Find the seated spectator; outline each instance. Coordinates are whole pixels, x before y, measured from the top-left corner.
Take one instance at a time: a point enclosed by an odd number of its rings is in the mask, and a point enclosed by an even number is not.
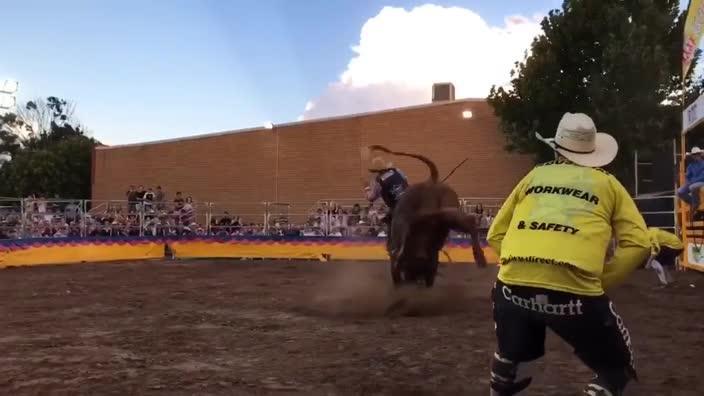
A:
[[[146,216],[144,220],[144,236],[158,236],[159,227],[161,222],[157,216]]]
[[[79,222],[82,214],[82,210],[78,202],[72,202],[65,206],[64,213],[64,217],[67,223]]]
[[[231,231],[234,233],[239,234],[241,230],[243,223],[241,217],[238,216],[234,218],[234,219],[231,223]]]
[[[69,235],[69,228],[68,224],[63,223],[60,227],[59,226],[56,230],[53,236],[56,238],[61,238],[68,237]]]
[[[192,197],[188,196],[185,201],[180,211],[180,220],[181,224],[189,224],[193,223],[195,216],[195,210],[194,210]]]
[[[357,203],[355,203],[350,211],[349,222],[349,223],[354,224],[359,224],[361,220],[361,216],[362,212],[361,206]]]
[[[692,208],[691,215],[693,215],[698,211],[699,205],[699,191],[702,186],[704,186],[704,152],[698,147],[693,147],[691,151],[687,154],[691,160],[686,169],[686,177],[685,184],[678,189],[677,192],[678,197]]]
[[[332,231],[329,235],[329,236],[334,237],[342,237],[343,235],[340,227],[334,227]]]
[[[176,192],[176,196],[174,200],[174,209],[178,211],[179,211],[183,208],[184,204],[184,200],[181,192]]]
[[[216,227],[215,229],[219,231],[221,230],[226,233],[229,234],[233,231],[232,228],[233,221],[228,211],[225,211],[223,216],[217,221],[215,225]]]

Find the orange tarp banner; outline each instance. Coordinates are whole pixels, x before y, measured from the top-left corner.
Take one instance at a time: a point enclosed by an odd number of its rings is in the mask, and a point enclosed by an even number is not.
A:
[[[108,238],[94,239],[57,238],[53,239],[6,240],[0,244],[0,268],[11,266],[22,266],[48,264],[65,264],[72,263],[156,259],[164,257],[164,242],[159,239],[133,238],[120,238],[112,239]]]
[[[224,257],[312,259],[352,260],[367,261],[388,261],[388,256],[385,249],[385,240],[381,238],[347,238],[325,237],[283,237],[279,238],[263,237],[245,237],[220,239],[211,237],[199,238],[191,238],[168,241],[169,246],[176,258],[217,258]],[[446,245],[445,250],[449,255],[453,262],[473,262],[474,260],[469,242],[465,240],[453,240]],[[496,256],[491,249],[485,246],[484,250],[489,262],[497,262]],[[443,262],[449,261],[442,253],[439,258]]]
[[[49,238],[0,241],[0,267],[91,262],[155,259],[164,258],[167,245],[174,258],[238,258],[330,260],[387,261],[388,257],[385,248],[385,239],[381,238],[292,237],[241,237],[229,238],[188,236],[179,238],[138,237],[118,238]],[[472,251],[468,240],[452,240],[446,244],[445,249],[453,262],[474,262]],[[484,247],[488,262],[496,262],[496,257],[492,250]],[[447,257],[441,253],[439,261],[448,262]],[[487,246],[485,241],[481,245]]]

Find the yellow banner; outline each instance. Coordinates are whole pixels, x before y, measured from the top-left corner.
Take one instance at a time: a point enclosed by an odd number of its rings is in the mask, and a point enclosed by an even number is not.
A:
[[[184,259],[205,258],[233,258],[292,259],[349,260],[368,261],[388,261],[388,256],[383,243],[337,243],[333,241],[312,243],[300,243],[290,242],[286,243],[266,242],[254,244],[229,241],[203,240],[176,240],[168,243],[175,257]],[[470,247],[454,245],[445,246],[445,251],[453,262],[468,263],[474,263],[472,251]],[[483,249],[487,260],[491,263],[495,263],[499,260],[488,246]],[[440,254],[440,262],[449,262],[444,254]]]
[[[231,240],[201,239],[164,241],[156,239],[143,239],[135,238],[128,240],[79,240],[63,241],[59,240],[39,241],[8,241],[0,246],[0,267],[41,265],[152,259],[164,258],[164,244],[168,243],[170,250],[176,258],[191,259],[208,258],[308,259],[326,261],[330,260],[389,261],[383,240],[376,241],[347,239],[314,239],[310,240],[303,238],[284,240]],[[452,262],[465,263],[474,262],[471,248],[466,244],[449,243],[444,250],[449,256]],[[485,245],[484,250],[487,260],[491,263],[497,263],[497,257],[489,247]],[[440,262],[449,262],[444,254],[440,254]]]
[[[159,259],[164,257],[164,244],[160,241],[144,241],[136,243],[107,243],[89,242],[66,244],[53,244],[49,243],[32,245],[14,249],[0,249],[0,268],[12,266],[27,266],[49,264],[66,264],[134,260]]]
[[[704,30],[704,0],[691,0],[684,28],[683,59],[683,80],[685,77],[690,67]]]

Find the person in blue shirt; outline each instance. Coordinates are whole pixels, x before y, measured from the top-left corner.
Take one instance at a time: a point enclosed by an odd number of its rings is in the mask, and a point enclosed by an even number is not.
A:
[[[692,209],[691,213],[696,213],[698,210],[700,201],[699,196],[699,189],[704,186],[704,152],[698,147],[693,147],[690,153],[686,153],[692,159],[686,170],[686,177],[685,184],[677,190],[677,194],[680,199],[688,204]]]
[[[372,162],[372,167],[368,170],[375,175],[370,182],[370,184],[364,188],[366,199],[371,203],[381,198],[388,208],[386,216],[382,219],[382,223],[387,224],[387,249],[389,248],[388,244],[391,240],[390,233],[390,228],[393,212],[397,203],[409,185],[407,177],[397,168],[390,162],[386,164],[383,159],[379,157],[375,157]]]

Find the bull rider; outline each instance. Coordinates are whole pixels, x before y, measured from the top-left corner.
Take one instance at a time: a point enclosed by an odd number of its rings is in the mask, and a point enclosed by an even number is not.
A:
[[[369,171],[376,175],[370,180],[370,184],[364,188],[365,195],[367,200],[372,203],[381,198],[387,207],[387,214],[381,219],[382,223],[386,224],[387,234],[387,251],[389,246],[391,227],[391,221],[394,209],[397,203],[409,185],[407,178],[399,169],[394,166],[392,162],[386,162],[380,157],[373,158],[371,167]]]

